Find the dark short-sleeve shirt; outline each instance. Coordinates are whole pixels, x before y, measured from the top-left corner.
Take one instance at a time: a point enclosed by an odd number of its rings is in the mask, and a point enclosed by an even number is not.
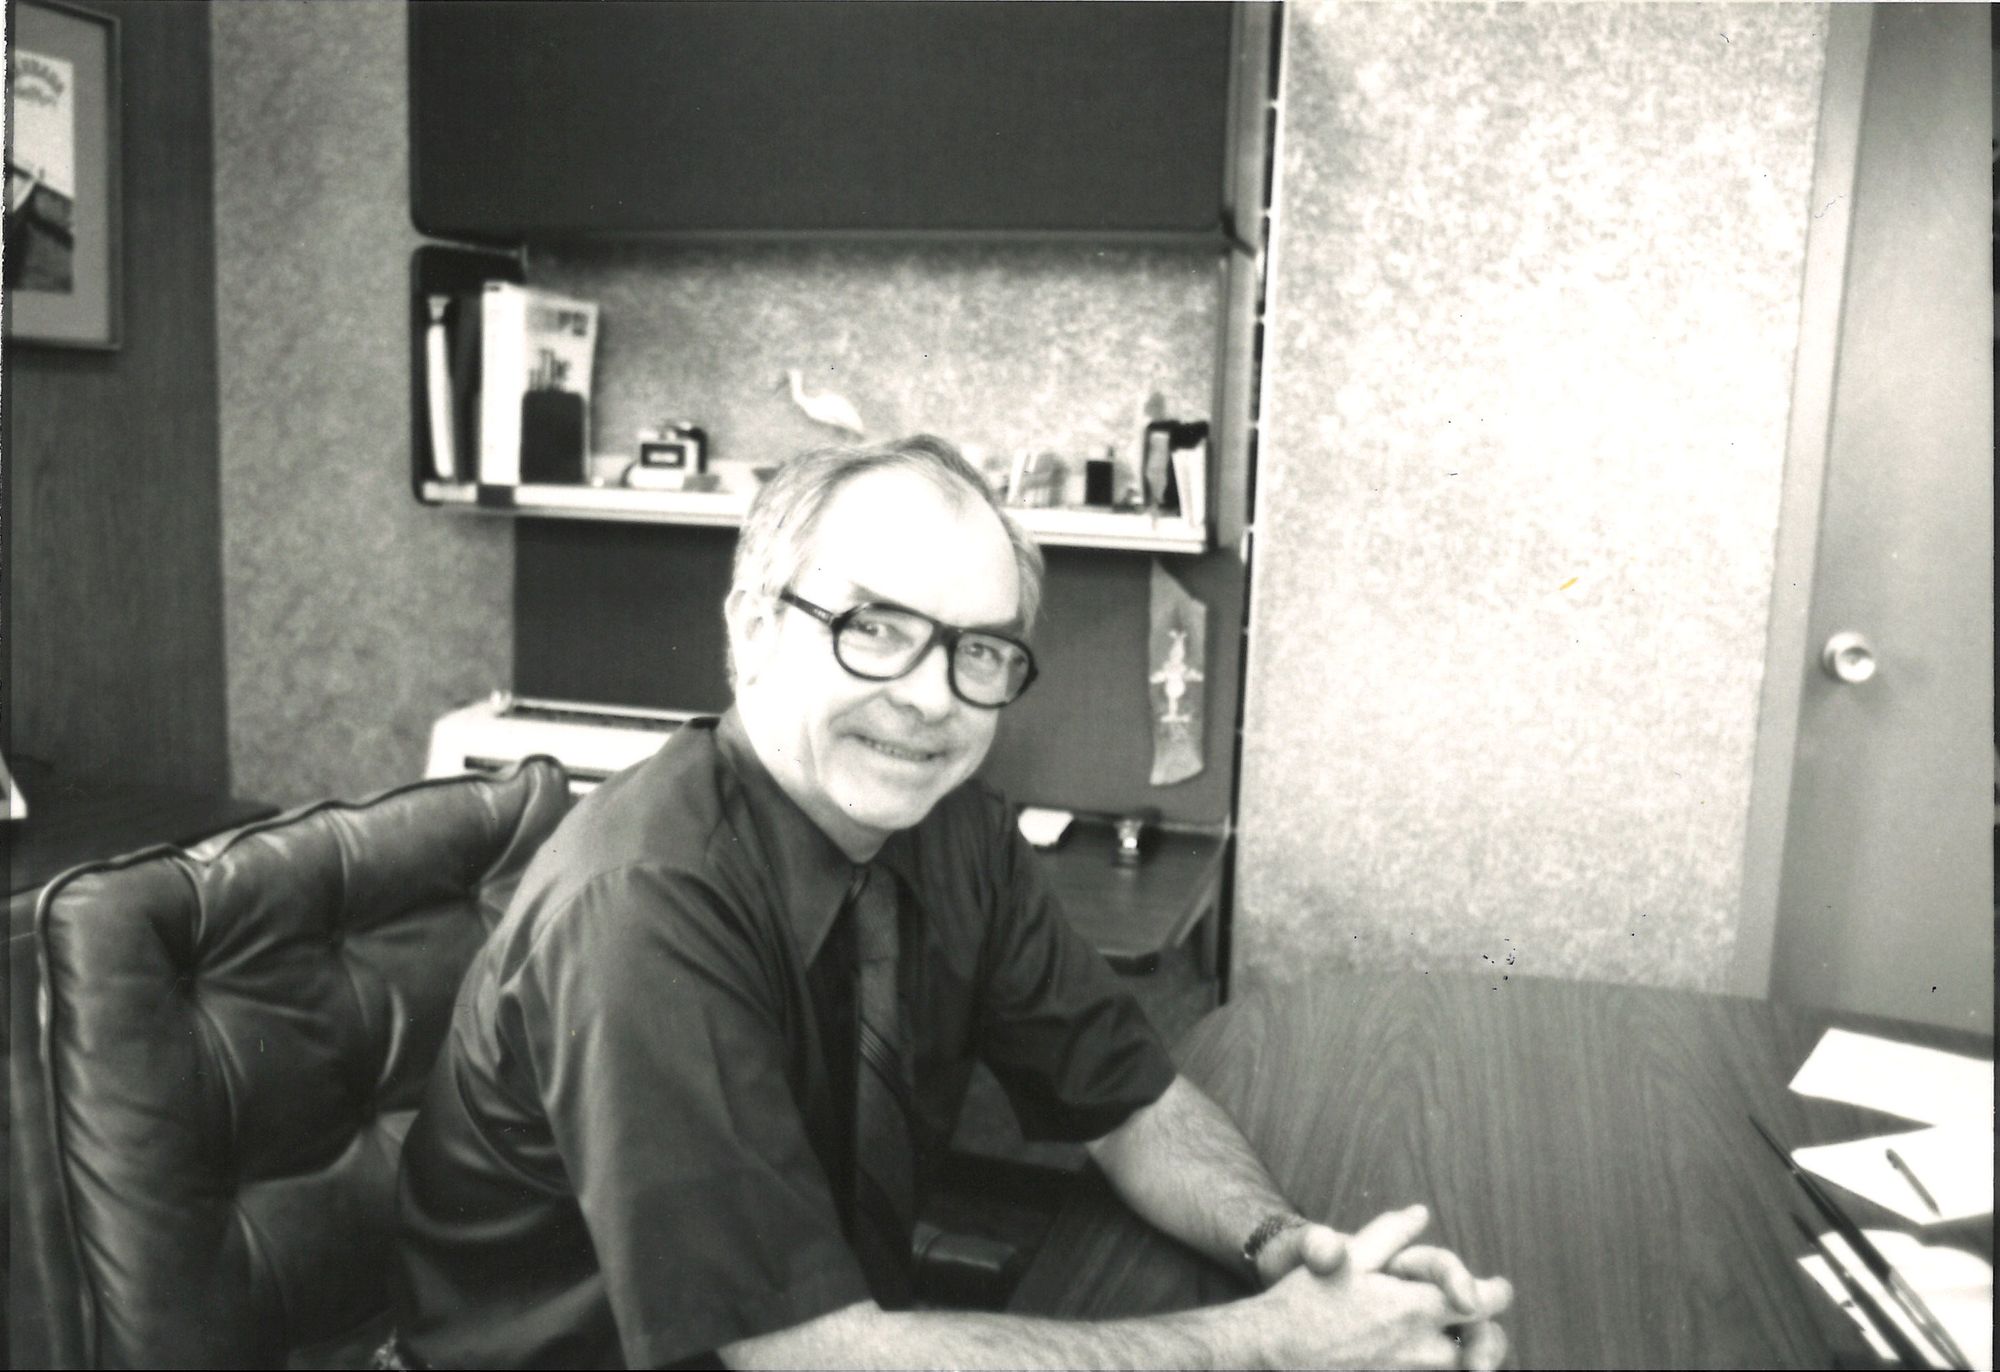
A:
[[[450,1035],[402,1154],[399,1328],[413,1352],[438,1365],[662,1366],[871,1297],[848,1241],[853,1079],[846,920],[837,920],[856,868],[764,771],[734,714],[685,726],[651,759],[611,779],[582,801],[539,852],[460,990]],[[1080,1141],[1104,1135],[1165,1090],[1175,1070],[1152,1028],[1101,958],[1067,926],[1000,797],[974,781],[949,794],[916,828],[894,835],[874,861],[898,878],[904,938],[899,966],[915,1075],[912,1128],[919,1169],[948,1142],[975,1059],[991,1067],[1031,1137]]]

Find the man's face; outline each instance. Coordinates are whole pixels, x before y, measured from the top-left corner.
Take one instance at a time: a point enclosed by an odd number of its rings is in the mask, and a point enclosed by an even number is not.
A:
[[[983,762],[995,735],[998,711],[968,705],[951,692],[945,650],[936,643],[907,675],[889,682],[868,681],[851,675],[835,659],[830,628],[795,607],[746,604],[732,597],[731,622],[738,644],[739,707],[759,756],[788,794],[852,859],[870,858],[892,832],[913,826]],[[835,493],[823,512],[805,565],[790,588],[800,597],[837,613],[864,602],[885,602],[920,611],[950,625],[1014,631],[1019,607],[1018,575],[1010,542],[996,515],[975,497],[949,494],[917,472],[886,469],[855,477]]]

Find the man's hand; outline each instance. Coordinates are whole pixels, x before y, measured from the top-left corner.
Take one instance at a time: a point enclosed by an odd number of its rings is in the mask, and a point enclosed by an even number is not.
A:
[[[1367,1241],[1354,1240],[1325,1224],[1307,1223],[1279,1232],[1258,1255],[1255,1273],[1266,1290],[1296,1267],[1304,1267],[1322,1278],[1336,1275],[1344,1262],[1352,1261],[1358,1270],[1381,1271],[1413,1281],[1428,1281],[1440,1288],[1458,1309],[1471,1316],[1483,1302],[1478,1283],[1456,1254],[1435,1246],[1409,1246],[1429,1221],[1426,1207],[1419,1205],[1381,1215],[1364,1232]]]
[[[1506,1333],[1494,1319],[1511,1305],[1512,1286],[1502,1278],[1475,1279],[1456,1256],[1439,1247],[1411,1245],[1429,1221],[1427,1210],[1420,1206],[1381,1215],[1349,1240],[1319,1225],[1288,1232],[1291,1268],[1266,1295],[1276,1313],[1281,1341],[1272,1351],[1278,1364],[1497,1368],[1506,1352]],[[1329,1272],[1319,1271],[1314,1261],[1336,1247]],[[1334,1244],[1312,1234],[1315,1229],[1333,1236]]]

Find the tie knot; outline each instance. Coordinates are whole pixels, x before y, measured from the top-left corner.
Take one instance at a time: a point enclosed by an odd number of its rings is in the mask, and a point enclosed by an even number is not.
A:
[[[877,872],[872,868],[863,868],[854,890],[854,949],[863,962],[893,961],[896,956],[896,882],[885,872]]]
[[[857,955],[862,962],[894,960],[898,953],[897,907],[893,880],[887,873],[864,867],[858,871],[849,896],[855,918]]]

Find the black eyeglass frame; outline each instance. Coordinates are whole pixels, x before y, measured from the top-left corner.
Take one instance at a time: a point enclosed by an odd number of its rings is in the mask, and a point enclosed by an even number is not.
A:
[[[940,640],[945,646],[948,684],[956,698],[974,708],[999,710],[1018,701],[1038,677],[1039,669],[1031,649],[1018,639],[986,629],[952,626],[908,607],[887,602],[863,602],[838,613],[804,599],[788,588],[777,593],[778,601],[801,610],[828,627],[835,659],[844,670],[858,679],[883,682],[901,679],[921,664]],[[903,670],[883,676],[858,669],[849,663],[839,650],[843,630],[857,615],[870,610],[887,611],[920,619],[930,625],[930,634]],[[1026,662],[1026,670],[1017,689],[1006,700],[992,703],[971,699],[958,683],[956,652],[960,639],[969,635],[1000,641],[1019,650]]]

